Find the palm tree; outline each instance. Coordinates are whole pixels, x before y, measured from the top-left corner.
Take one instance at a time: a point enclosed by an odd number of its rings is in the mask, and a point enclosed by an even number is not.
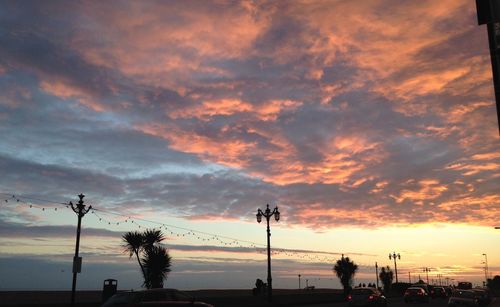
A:
[[[385,267],[382,267],[381,271],[379,274],[379,276],[384,286],[384,292],[387,294],[389,292],[393,279],[394,275],[389,266]]]
[[[165,238],[161,230],[147,229],[143,233],[135,232],[128,232],[123,235],[122,238],[124,242],[125,251],[128,252],[130,257],[135,254],[143,275],[144,281],[143,286],[149,289],[152,288],[159,288],[163,287],[163,281],[170,271],[171,259],[166,248],[159,245]]]
[[[359,266],[357,265],[346,256],[345,258],[343,254],[341,258],[337,261],[333,269],[340,281],[344,289],[344,294],[347,295],[352,287],[353,278]]]
[[[143,239],[143,245],[144,249],[147,249],[152,247],[162,242],[165,238],[161,230],[151,229],[146,229],[142,235]]]
[[[144,266],[147,278],[145,283],[147,288],[163,288],[163,282],[167,275],[171,270],[171,259],[166,248],[160,245],[154,245],[146,250],[142,259]]]
[[[125,233],[122,237],[122,240],[126,243],[124,244],[125,250],[125,251],[129,253],[129,258],[131,258],[133,254],[134,255],[135,255],[141,269],[144,279],[145,277],[145,271],[140,259],[139,253],[141,253],[143,249],[144,239],[143,234],[136,231],[133,232],[129,232]]]

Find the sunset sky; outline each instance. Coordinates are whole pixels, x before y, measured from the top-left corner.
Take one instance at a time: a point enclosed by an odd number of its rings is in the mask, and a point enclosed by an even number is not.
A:
[[[426,277],[422,267],[432,268],[428,279],[445,278],[482,284],[486,253],[491,275],[500,274],[500,221],[500,147],[486,27],[477,25],[475,0],[208,1],[184,1],[1,1],[0,9],[0,289],[71,289],[71,263],[75,249],[76,215],[63,205],[85,193],[85,203],[96,209],[84,216],[80,251],[83,258],[83,271],[78,277],[78,289],[100,289],[105,278],[116,278],[120,289],[140,288],[141,282],[138,265],[124,253],[120,237],[124,232],[162,226],[174,265],[165,286],[183,289],[214,288],[253,288],[256,278],[266,279],[265,225],[256,223],[256,209],[279,206],[281,221],[272,221],[273,279],[274,288],[298,288],[298,273],[316,287],[341,287],[331,268],[343,253],[361,266],[354,282],[375,282],[374,264],[394,266],[388,255],[399,252],[398,271],[400,281]]]

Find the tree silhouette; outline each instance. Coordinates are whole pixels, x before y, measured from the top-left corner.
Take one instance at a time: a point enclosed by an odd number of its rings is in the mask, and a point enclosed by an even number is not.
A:
[[[351,291],[352,287],[353,278],[359,266],[357,265],[346,256],[345,258],[343,254],[341,258],[337,261],[333,269],[337,276],[339,278],[344,290],[344,294],[346,295]]]
[[[387,293],[389,292],[394,276],[394,275],[389,266],[385,267],[382,267],[381,271],[379,274],[379,276],[384,286],[384,292]]]
[[[142,274],[145,279],[145,271],[140,259],[139,253],[141,253],[143,249],[143,245],[144,239],[143,234],[136,231],[133,232],[128,232],[126,233],[122,236],[122,240],[126,243],[124,244],[125,250],[125,251],[129,253],[129,258],[131,258],[133,254],[134,255],[135,255],[141,269]]]
[[[136,232],[128,232],[123,235],[122,238],[124,242],[125,251],[128,252],[130,257],[135,254],[142,272],[144,280],[143,286],[149,289],[152,288],[162,288],[164,279],[166,279],[171,267],[171,258],[169,255],[167,250],[163,246],[159,245],[165,238],[161,231],[162,230],[148,229],[142,233]]]
[[[150,248],[162,242],[165,238],[161,230],[151,229],[146,229],[142,235],[143,239],[143,245],[145,249]]]
[[[162,246],[158,245],[154,245],[154,246],[147,248],[142,259],[146,275],[145,284],[147,288],[163,288],[163,282],[167,275],[170,271],[171,262],[171,258],[168,254],[167,250]]]

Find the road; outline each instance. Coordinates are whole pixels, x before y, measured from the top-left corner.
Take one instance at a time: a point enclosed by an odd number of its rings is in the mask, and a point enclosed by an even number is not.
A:
[[[432,299],[429,304],[405,304],[402,297],[400,298],[390,298],[388,301],[388,307],[447,307],[447,299]],[[335,303],[333,304],[325,304],[305,305],[301,305],[296,307],[348,307],[348,303]],[[496,298],[491,304],[486,307],[500,307],[500,298]]]

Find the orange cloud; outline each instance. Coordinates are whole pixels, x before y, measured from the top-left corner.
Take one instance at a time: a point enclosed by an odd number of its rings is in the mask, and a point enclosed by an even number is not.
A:
[[[81,104],[91,109],[96,112],[102,112],[106,110],[104,105],[97,102],[95,100],[92,96],[86,93],[82,90],[76,87],[70,85],[61,81],[52,81],[50,82],[45,80],[40,83],[40,88],[44,91],[52,95],[65,99],[72,98],[77,100]]]
[[[458,212],[467,212],[467,214],[459,214],[460,218],[463,222],[472,224],[479,223],[482,225],[496,225],[498,222],[498,216],[500,216],[500,195],[496,194],[489,194],[478,196],[466,195],[462,195],[457,199],[449,200],[442,202],[439,206],[439,210],[436,210],[436,219],[447,221]]]
[[[211,117],[219,115],[227,116],[239,113],[250,113],[258,119],[266,121],[269,120],[275,120],[278,114],[285,110],[293,110],[301,106],[301,102],[286,100],[274,100],[264,103],[260,106],[255,106],[250,103],[235,99],[223,99],[219,100],[205,101],[202,104],[194,107],[180,110],[175,110],[169,113],[170,117],[175,119],[180,118],[197,118],[207,122]]]
[[[104,3],[95,3],[85,9],[96,24],[105,25],[112,23],[113,27],[103,26],[100,35],[103,44],[95,44],[95,34],[87,28],[80,28],[72,43],[73,48],[80,51],[88,61],[97,65],[120,70],[124,74],[138,79],[147,84],[175,89],[181,93],[189,88],[186,86],[197,82],[192,77],[193,72],[222,76],[228,76],[228,71],[214,65],[207,65],[203,62],[208,58],[240,58],[250,53],[254,42],[269,25],[271,12],[259,10],[254,5],[243,2],[210,5],[200,4],[194,9],[187,3],[180,2],[166,6],[145,5],[141,3],[127,4],[127,11]]]
[[[170,143],[170,147],[179,151],[196,154],[203,160],[227,166],[245,170],[248,174],[279,185],[283,185],[295,183],[308,183],[345,184],[351,186],[356,186],[362,183],[359,177],[354,178],[358,173],[371,165],[381,162],[385,154],[378,143],[372,143],[360,136],[346,137],[335,137],[331,145],[321,149],[324,158],[317,162],[311,162],[301,161],[298,151],[286,139],[276,136],[268,141],[279,147],[273,150],[260,148],[257,143],[223,136],[231,130],[227,127],[220,131],[221,135],[213,137],[204,136],[192,131],[185,131],[172,125],[140,125],[135,128],[147,134],[158,136],[167,139]],[[268,166],[260,171],[252,165],[252,157],[259,157]],[[356,159],[351,155],[360,155]]]
[[[438,180],[430,179],[421,180],[416,183],[412,181],[409,182],[405,185],[410,185],[413,187],[410,189],[404,189],[400,192],[398,196],[391,195],[392,199],[393,197],[397,203],[401,203],[407,200],[411,201],[416,204],[423,204],[423,200],[430,200],[438,198],[444,192],[448,190],[447,185],[441,184]]]

